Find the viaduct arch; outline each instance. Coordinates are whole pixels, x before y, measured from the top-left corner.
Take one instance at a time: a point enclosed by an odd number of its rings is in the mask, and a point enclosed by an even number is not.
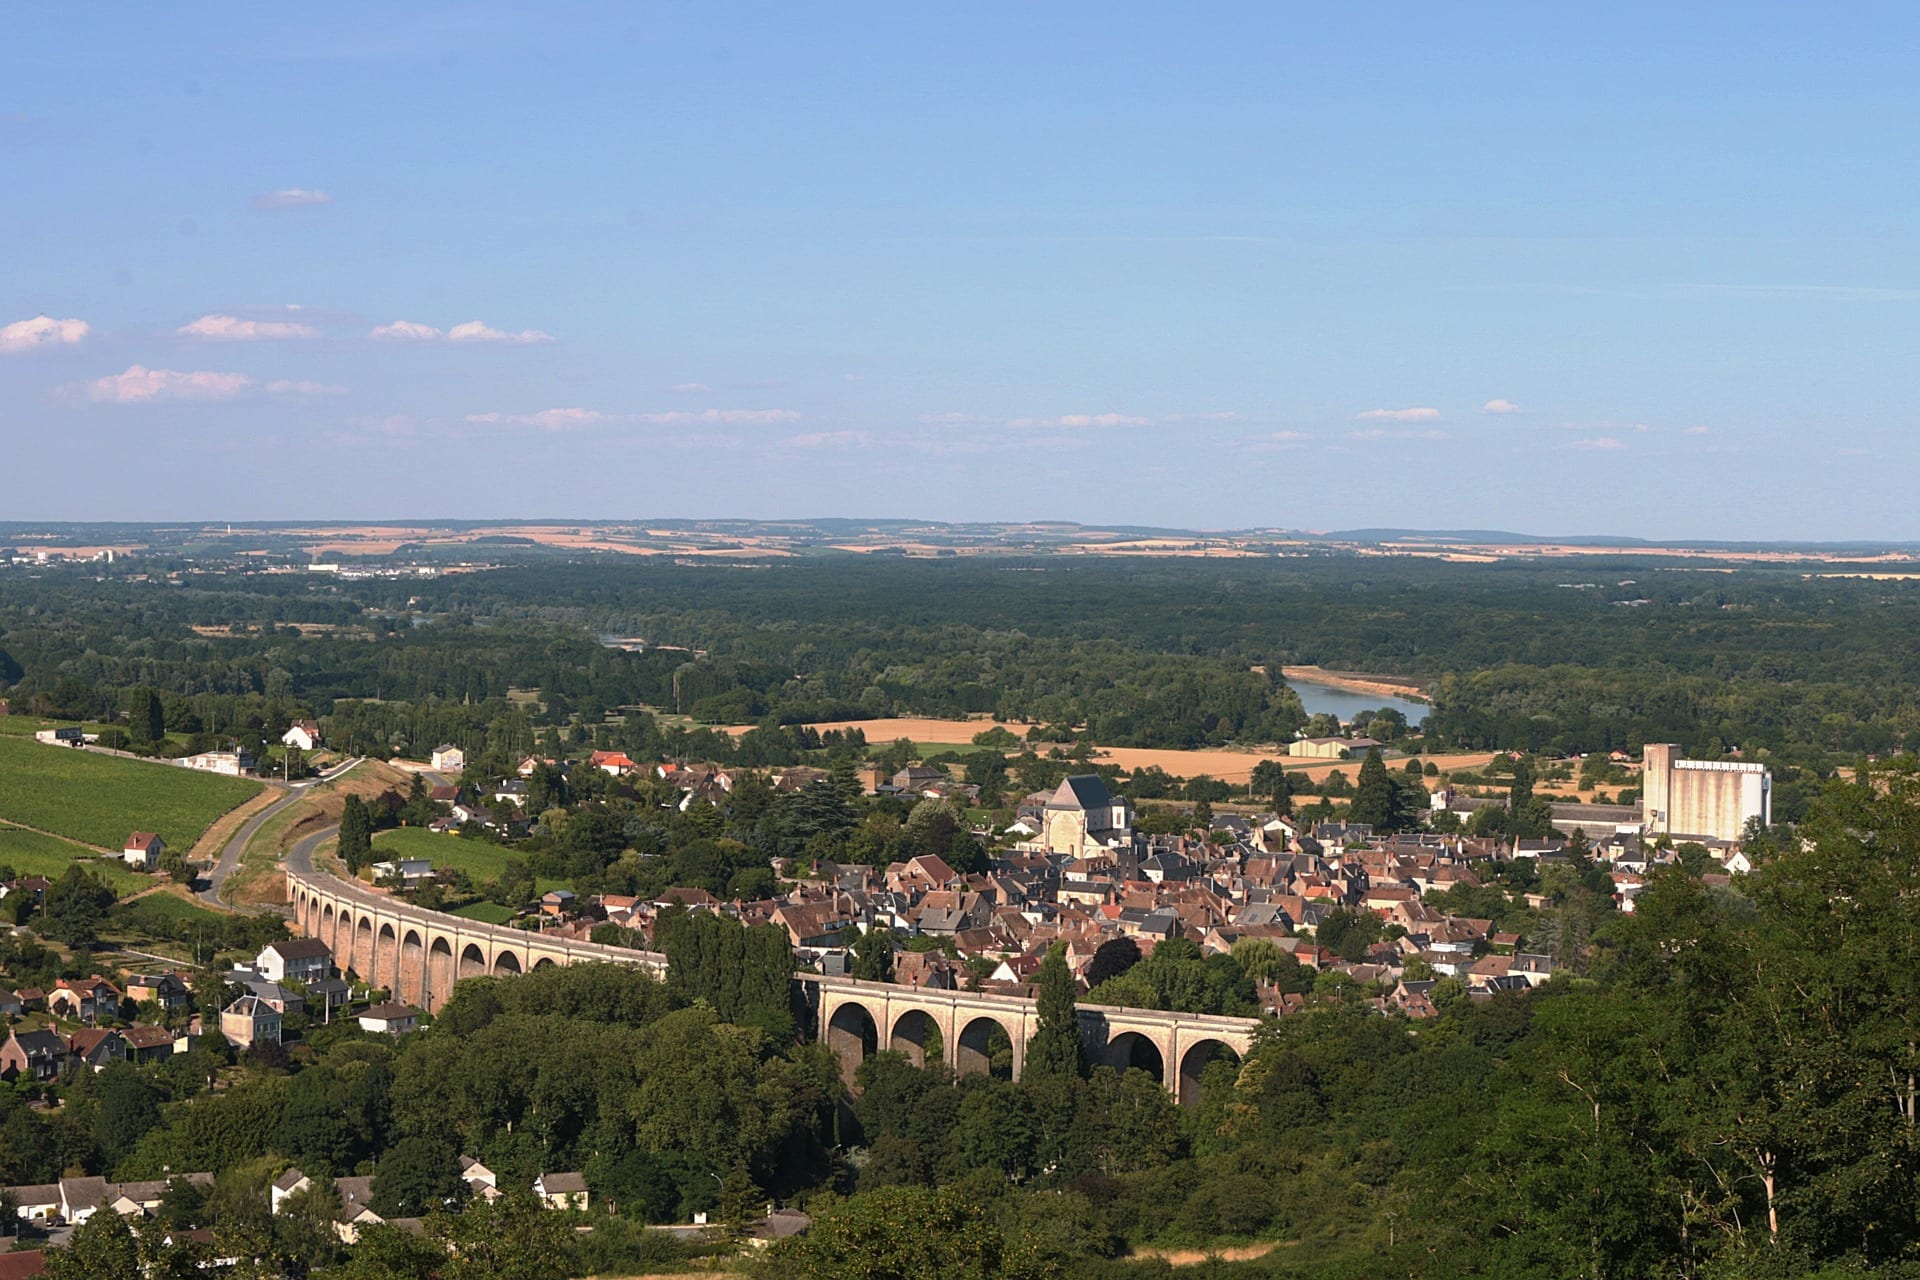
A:
[[[293,921],[299,932],[325,941],[337,965],[399,999],[436,1012],[462,977],[527,972],[546,965],[594,962],[630,965],[660,979],[666,971],[666,957],[657,953],[564,940],[433,912],[322,873],[286,870]],[[899,1051],[918,1064],[943,1060],[961,1074],[1004,1069],[1017,1079],[1039,1020],[1036,1002],[1013,995],[934,989],[803,974],[795,975],[822,1039],[836,1051],[847,1083],[867,1056],[884,1049]],[[1236,1060],[1251,1049],[1258,1020],[1080,1004],[1079,1028],[1087,1059],[1092,1064],[1148,1070],[1185,1104],[1198,1103],[1205,1067],[1222,1054]]]

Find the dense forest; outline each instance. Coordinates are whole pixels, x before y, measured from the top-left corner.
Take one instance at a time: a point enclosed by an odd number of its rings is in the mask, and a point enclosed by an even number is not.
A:
[[[1102,745],[1179,747],[1288,740],[1307,718],[1276,669],[1298,663],[1423,680],[1435,698],[1428,736],[1442,746],[1583,751],[1672,739],[1705,756],[1737,746],[1808,762],[1832,752],[1888,754],[1920,740],[1920,650],[1906,641],[1920,622],[1920,583],[1815,576],[1758,568],[1683,568],[1623,560],[1479,565],[1331,557],[1225,561],[995,558],[938,561],[809,559],[745,568],[614,560],[515,567],[431,578],[317,582],[295,575],[186,574],[171,585],[129,571],[97,578],[76,568],[0,575],[0,681],[19,702],[79,717],[117,710],[127,690],[150,686],[171,697],[171,715],[220,733],[351,700],[378,700],[377,731],[400,739],[462,739],[517,713],[592,725],[616,708],[641,705],[707,722],[787,724],[865,716],[978,714],[1078,727]],[[599,644],[599,635],[642,636],[655,648],[636,653]],[[538,690],[538,706],[509,699]]]

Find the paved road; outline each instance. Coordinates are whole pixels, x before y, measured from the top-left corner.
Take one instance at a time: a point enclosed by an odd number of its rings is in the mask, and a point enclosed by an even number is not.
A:
[[[220,897],[227,879],[236,871],[249,844],[268,820],[300,799],[309,788],[338,777],[361,762],[358,758],[346,761],[318,778],[306,780],[284,787],[285,795],[249,819],[224,847],[220,857],[208,875],[206,887],[197,893],[200,898],[215,905],[226,905]]]

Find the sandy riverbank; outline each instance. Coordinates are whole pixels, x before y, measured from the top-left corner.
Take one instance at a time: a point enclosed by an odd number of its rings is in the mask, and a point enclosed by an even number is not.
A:
[[[1284,678],[1343,691],[1374,696],[1405,698],[1426,702],[1428,698],[1418,682],[1405,678],[1368,675],[1360,673],[1334,672],[1315,666],[1283,666],[1280,671]]]

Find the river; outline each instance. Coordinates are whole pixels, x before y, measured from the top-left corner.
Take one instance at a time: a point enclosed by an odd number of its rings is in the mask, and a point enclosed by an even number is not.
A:
[[[1405,716],[1410,725],[1419,725],[1430,711],[1428,704],[1404,698],[1357,692],[1336,688],[1297,677],[1288,677],[1287,682],[1298,694],[1308,715],[1330,713],[1345,723],[1361,710],[1395,709]]]

